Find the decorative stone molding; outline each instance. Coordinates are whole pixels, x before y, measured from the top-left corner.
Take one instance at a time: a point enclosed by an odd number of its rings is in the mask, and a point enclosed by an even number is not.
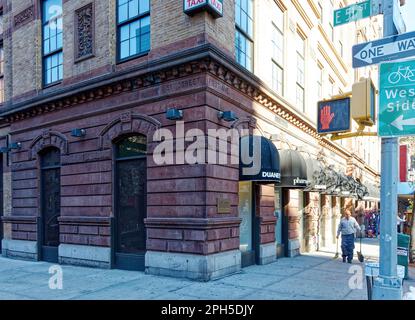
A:
[[[152,142],[154,132],[161,127],[161,123],[156,119],[152,117],[146,115],[138,114],[130,112],[127,112],[122,114],[117,118],[112,121],[100,132],[99,137],[99,146],[100,150],[110,148],[114,140],[119,136],[131,133],[135,133],[142,134],[146,136],[148,141]]]
[[[75,11],[75,28],[74,32],[75,42],[75,61],[77,62],[94,56],[94,34],[95,26],[94,7],[93,3],[90,3],[85,6]]]
[[[34,14],[34,5],[32,5],[21,12],[14,16],[14,28],[17,29],[29,22],[34,20],[35,15]]]
[[[73,106],[87,102],[104,98],[125,92],[129,92],[171,80],[206,72],[225,82],[235,89],[244,94],[271,111],[306,134],[316,139],[321,147],[333,152],[345,159],[351,156],[348,151],[318,134],[316,130],[315,125],[303,118],[293,107],[287,106],[278,101],[272,94],[265,90],[259,80],[247,73],[242,72],[233,62],[223,56],[212,46],[194,50],[200,54],[194,58],[189,57],[188,61],[175,64],[171,61],[165,66],[160,62],[150,66],[147,70],[143,70],[130,76],[124,76],[120,78],[115,74],[111,76],[116,79],[112,83],[96,84],[85,90],[81,89],[68,94],[64,97],[54,101],[30,105],[22,110],[10,111],[3,114],[6,122],[12,122]],[[105,145],[103,138],[105,133],[100,137],[100,147]],[[200,57],[201,53],[205,54]]]
[[[49,130],[45,130],[42,134],[35,138],[31,143],[29,147],[29,155],[28,160],[32,160],[36,159],[38,153],[43,149],[50,147],[55,147],[60,149],[62,155],[68,154],[68,142],[66,136],[56,131]]]

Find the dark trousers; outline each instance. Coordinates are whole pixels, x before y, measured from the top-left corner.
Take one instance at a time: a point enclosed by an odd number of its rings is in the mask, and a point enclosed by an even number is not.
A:
[[[341,242],[342,255],[343,259],[346,259],[347,257],[348,262],[351,262],[353,259],[353,253],[355,246],[354,244],[355,242],[354,234],[351,234],[347,235],[342,235],[342,244]]]

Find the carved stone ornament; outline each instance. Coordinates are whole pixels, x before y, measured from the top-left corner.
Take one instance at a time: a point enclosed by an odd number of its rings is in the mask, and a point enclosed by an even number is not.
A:
[[[20,27],[26,23],[30,21],[34,20],[34,6],[32,5],[21,12],[14,16],[14,28],[16,29]]]
[[[78,60],[84,59],[90,57],[94,55],[94,8],[93,3],[89,3],[89,4],[75,11],[75,59]]]

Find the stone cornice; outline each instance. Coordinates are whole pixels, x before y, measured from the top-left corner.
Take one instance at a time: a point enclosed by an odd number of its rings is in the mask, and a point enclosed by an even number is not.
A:
[[[84,102],[102,99],[109,96],[158,84],[169,80],[206,72],[220,79],[232,87],[273,112],[306,134],[316,139],[321,146],[335,153],[345,159],[351,158],[351,153],[342,147],[319,135],[316,130],[315,125],[281,97],[276,95],[266,84],[257,77],[246,70],[215,47],[208,44],[141,65],[137,66],[125,71],[119,72],[96,79],[80,83],[65,89],[59,89],[53,93],[41,96],[10,107],[1,114],[6,122],[12,122],[80,104]]]

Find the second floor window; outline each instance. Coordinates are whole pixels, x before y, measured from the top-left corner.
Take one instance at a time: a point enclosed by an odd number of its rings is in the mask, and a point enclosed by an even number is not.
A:
[[[118,58],[120,61],[132,58],[147,53],[150,49],[150,0],[118,0],[117,14],[118,36]]]
[[[4,98],[4,52],[3,45],[4,44],[0,43],[0,103],[3,103],[5,99]]]
[[[63,40],[62,17],[62,0],[44,0],[42,8],[43,42],[43,60],[44,80],[44,84],[48,85],[59,82],[63,79]]]
[[[235,16],[236,26],[235,41],[236,61],[248,70],[253,71],[253,5],[253,0],[236,0],[235,7]]]
[[[284,15],[282,11],[277,8],[275,12],[276,12],[275,19],[273,19],[272,28],[272,39],[271,37],[272,45],[272,88],[277,92],[282,95],[283,93],[283,66],[284,61],[283,57],[284,47],[284,32],[283,34],[284,26]]]
[[[318,72],[317,85],[317,92],[319,102],[323,97],[323,69],[319,64],[317,67]]]
[[[303,38],[298,34],[297,35],[297,81],[296,98],[296,102],[297,106],[300,110],[305,111],[305,99],[304,101],[305,93],[305,88],[304,90],[305,84],[305,42]]]

